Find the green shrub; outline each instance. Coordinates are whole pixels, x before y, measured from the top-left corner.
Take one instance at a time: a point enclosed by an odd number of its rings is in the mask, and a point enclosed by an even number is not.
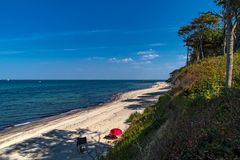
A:
[[[152,159],[240,159],[240,87],[240,54],[235,54],[234,64],[233,79],[234,86],[232,89],[224,90],[225,72],[225,66],[226,58],[222,56],[217,57],[207,58],[199,62],[180,69],[173,72],[169,81],[173,84],[173,88],[170,93],[161,97],[156,105],[150,106],[141,114],[134,113],[129,119],[131,123],[130,128],[125,132],[123,136],[106,158],[110,160],[119,160]],[[150,149],[149,158],[146,153],[147,145]]]
[[[136,113],[132,114],[128,120],[132,122],[129,128],[123,135],[121,139],[117,142],[115,146],[109,153],[105,159],[113,160],[128,160],[137,159],[138,156],[141,156],[141,152],[140,148],[144,148],[149,142],[156,130],[166,121],[167,117],[165,109],[166,104],[170,101],[171,97],[172,96],[168,95],[168,94],[159,98],[159,102],[157,104],[150,106],[146,108],[143,114]]]
[[[140,120],[141,114],[139,112],[135,112],[133,113],[132,113],[128,119],[127,118],[126,123],[131,123],[137,121],[139,118]]]

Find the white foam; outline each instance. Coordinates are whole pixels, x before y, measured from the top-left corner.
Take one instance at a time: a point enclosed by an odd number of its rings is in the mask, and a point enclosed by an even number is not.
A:
[[[22,123],[14,125],[14,127],[16,127],[26,125],[32,122],[24,122],[26,123]]]

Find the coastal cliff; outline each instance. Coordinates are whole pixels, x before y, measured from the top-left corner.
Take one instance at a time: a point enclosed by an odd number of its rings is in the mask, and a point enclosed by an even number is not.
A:
[[[129,119],[131,126],[125,133],[122,138],[108,154],[106,159],[122,160],[143,159],[232,159],[240,158],[240,101],[239,97],[240,93],[240,54],[235,54],[234,65],[234,69],[233,88],[224,90],[225,66],[226,57],[222,56],[207,58],[196,63],[187,66],[173,72],[168,82],[172,84],[172,88],[169,93],[159,98],[158,103],[147,108],[143,114],[133,114]]]

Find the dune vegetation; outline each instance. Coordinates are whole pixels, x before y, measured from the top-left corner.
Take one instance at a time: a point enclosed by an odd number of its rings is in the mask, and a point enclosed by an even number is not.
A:
[[[168,81],[172,86],[171,91],[163,96],[161,96],[156,104],[148,107],[143,114],[134,113],[127,122],[131,124],[129,128],[115,145],[113,149],[109,151],[105,159],[110,160],[115,160],[174,159],[240,159],[240,51],[240,0],[215,0],[215,4],[222,8],[219,13],[207,12],[201,14],[187,25],[180,28],[178,34],[183,37],[184,42],[187,47],[187,61],[185,66],[172,72]]]
[[[148,107],[143,114],[133,114],[129,120],[131,123],[130,128],[126,131],[121,139],[116,143],[115,147],[111,150],[106,159],[132,160],[133,159],[215,159],[219,158],[228,159],[240,158],[240,101],[239,97],[240,93],[240,54],[236,54],[234,64],[235,68],[234,73],[234,87],[226,91],[224,87],[225,68],[223,64],[225,64],[226,57],[223,56],[207,58],[199,62],[180,69],[174,72],[169,80],[173,85],[173,89],[167,94],[159,98],[159,101],[154,105]],[[220,65],[224,67],[219,68]]]

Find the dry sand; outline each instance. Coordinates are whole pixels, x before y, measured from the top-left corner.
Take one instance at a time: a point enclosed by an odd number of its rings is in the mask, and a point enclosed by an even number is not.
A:
[[[94,107],[95,108],[79,111],[74,111],[47,118],[25,125],[6,130],[0,132],[0,160],[15,160],[48,159],[56,160],[61,159],[65,160],[82,159],[86,160],[91,159],[95,159],[99,156],[105,153],[108,149],[112,147],[113,145],[111,140],[104,139],[104,136],[108,134],[111,129],[116,127],[125,131],[129,126],[126,121],[130,115],[136,111],[142,113],[147,105],[156,102],[160,95],[164,94],[168,89],[168,84],[163,82],[159,82],[150,88],[132,91],[122,94],[113,101],[100,106]],[[82,136],[86,136],[88,140],[88,148],[86,152],[80,153],[77,149],[75,140],[79,135],[80,132]]]

